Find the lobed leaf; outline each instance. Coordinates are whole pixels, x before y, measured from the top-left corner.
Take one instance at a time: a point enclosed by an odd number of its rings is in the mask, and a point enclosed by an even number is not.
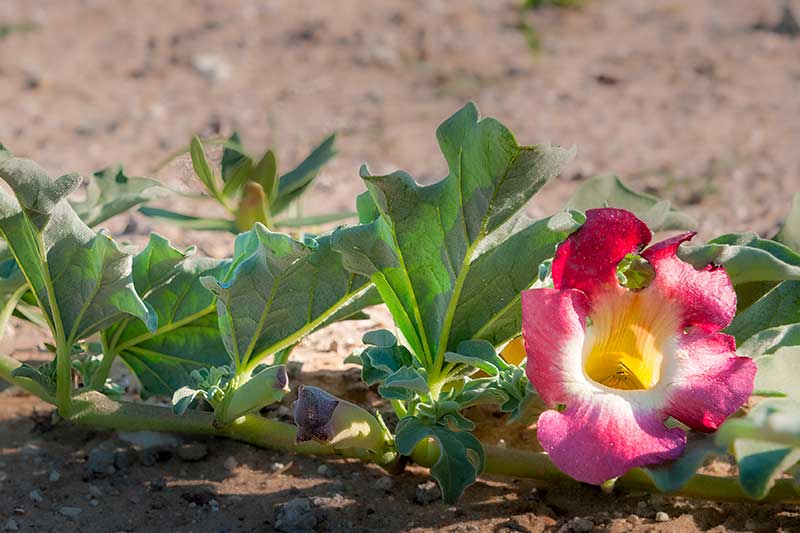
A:
[[[458,500],[468,486],[475,482],[479,473],[483,470],[485,461],[483,449],[479,440],[470,433],[462,431],[453,431],[440,425],[426,425],[416,418],[408,417],[401,420],[398,425],[395,440],[398,452],[404,455],[410,455],[418,443],[425,438],[432,437],[437,441],[439,450],[438,459],[430,471],[432,476],[436,479],[441,489],[444,502],[451,505]]]
[[[301,243],[284,234],[273,233],[258,223],[251,231],[238,236],[232,270],[228,280],[213,276],[206,276],[200,281],[218,297],[217,306],[220,328],[225,346],[237,368],[257,363],[260,358],[293,344],[301,337],[320,326],[343,306],[368,288],[368,281],[343,269],[340,257],[332,250],[329,237],[325,236]]]
[[[478,120],[478,109],[470,103],[442,124],[437,132],[437,138],[450,170],[448,177],[432,186],[421,187],[407,174],[400,172],[383,176],[372,176],[364,166],[361,173],[380,217],[369,223],[356,227],[337,230],[334,234],[334,248],[342,253],[346,267],[373,280],[413,352],[429,365],[472,335],[468,331],[479,329],[483,324],[470,324],[456,335],[450,335],[460,301],[469,302],[475,295],[464,291],[474,253],[479,250],[482,241],[504,225],[572,157],[572,152],[549,146],[520,147],[506,128],[493,119]],[[497,254],[495,274],[514,268],[536,272],[539,263],[525,265],[525,259],[512,256],[506,251]],[[493,294],[483,305],[503,308],[508,302],[498,305]],[[486,250],[499,249],[499,241],[488,244]],[[470,281],[470,290],[481,285]],[[360,210],[369,209],[362,200]]]
[[[0,177],[8,183],[17,199],[0,194],[0,230],[44,313],[57,341],[69,345],[90,335],[128,315],[143,321],[150,329],[155,328],[155,319],[134,289],[131,272],[131,256],[104,234],[96,234],[83,223],[65,199],[80,183],[80,176],[69,175],[54,179],[32,161],[11,157],[0,163]]]

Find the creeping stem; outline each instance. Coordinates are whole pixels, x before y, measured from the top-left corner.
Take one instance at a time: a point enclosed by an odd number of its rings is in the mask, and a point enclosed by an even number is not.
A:
[[[182,416],[175,416],[169,408],[129,402],[116,402],[95,391],[88,391],[74,397],[71,420],[76,423],[100,428],[132,431],[145,430],[176,432],[189,434],[222,436],[245,442],[258,447],[306,455],[329,456],[335,455],[369,460],[362,450],[355,448],[335,451],[333,447],[314,441],[295,443],[297,428],[293,425],[254,415],[245,415],[222,429],[213,425],[213,413],[190,410]],[[576,482],[555,468],[546,453],[534,452],[484,445],[486,460],[484,474],[499,475],[520,478],[529,478],[567,484]],[[672,495],[722,501],[753,502],[742,490],[736,478],[696,474],[685,486]],[[0,353],[0,377],[20,386],[53,404],[55,400],[32,381],[12,378],[11,373],[20,364],[15,360]],[[634,469],[617,480],[615,487],[653,492],[660,492],[644,470]],[[800,496],[789,479],[779,479],[762,503],[800,502]],[[438,459],[439,452],[435,441],[425,439],[415,449],[410,459],[424,467],[432,467]],[[389,469],[396,465],[384,464]]]

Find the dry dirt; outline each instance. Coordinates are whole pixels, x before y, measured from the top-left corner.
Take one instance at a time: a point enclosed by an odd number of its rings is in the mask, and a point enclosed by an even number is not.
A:
[[[536,198],[531,210],[539,215],[556,211],[577,185],[594,173],[616,172],[634,187],[668,198],[700,220],[701,238],[727,231],[754,230],[770,236],[788,211],[790,194],[799,189],[800,39],[766,30],[779,21],[781,2],[741,0],[591,0],[581,9],[549,9],[521,12],[513,0],[301,1],[2,0],[0,7],[0,53],[0,140],[16,153],[35,158],[54,174],[91,171],[120,160],[132,174],[149,175],[193,134],[214,135],[238,129],[252,150],[274,144],[281,160],[292,163],[333,130],[341,153],[325,169],[302,207],[307,214],[352,209],[354,194],[362,190],[356,171],[365,160],[376,170],[406,169],[427,184],[445,173],[433,136],[436,125],[469,99],[510,126],[523,144],[545,141],[578,146],[578,156],[561,177]],[[204,440],[209,455],[194,463],[164,453],[149,467],[137,457],[111,477],[87,480],[84,460],[92,447],[115,436],[51,422],[50,407],[10,387],[0,391],[0,527],[14,522],[22,531],[272,531],[275,506],[300,496],[315,496],[320,531],[556,531],[584,526],[613,531],[800,531],[798,507],[717,504],[637,494],[607,495],[585,486],[546,487],[523,480],[482,478],[456,507],[414,504],[415,487],[428,477],[415,467],[397,477],[388,493],[372,487],[383,475],[377,468],[347,461],[292,457],[220,440]],[[376,308],[370,321],[338,325],[305,341],[294,357],[306,365],[299,381],[320,384],[368,404],[376,399],[341,362],[366,329],[389,326],[386,311]],[[196,244],[205,255],[230,254],[232,240],[224,235],[176,230],[134,215],[124,215],[106,225],[125,240],[141,243],[154,228],[180,245]],[[14,323],[2,348],[22,360],[43,360],[40,334]],[[197,191],[186,157],[162,166],[156,175],[177,190]],[[512,427],[514,444],[536,446],[531,432]],[[490,442],[503,438],[490,424],[482,436]],[[62,506],[82,509],[75,518],[62,515]],[[657,510],[668,513],[668,522],[654,522]],[[213,210],[183,201],[185,209]],[[531,48],[532,27],[539,45]]]

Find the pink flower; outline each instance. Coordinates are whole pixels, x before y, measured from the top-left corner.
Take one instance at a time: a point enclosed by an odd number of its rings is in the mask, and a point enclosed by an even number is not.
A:
[[[627,210],[607,208],[586,211],[586,223],[559,246],[551,268],[555,289],[531,289],[522,294],[523,331],[527,356],[527,375],[542,398],[550,407],[566,406],[544,412],[538,421],[538,439],[556,466],[577,480],[595,484],[620,476],[632,468],[671,460],[681,456],[687,437],[682,429],[664,426],[669,416],[698,431],[712,432],[747,400],[752,391],[756,367],[750,358],[736,356],[734,338],[719,331],[729,324],[736,310],[736,297],[729,278],[723,268],[711,266],[699,271],[677,258],[676,251],[681,242],[691,239],[695,233],[687,233],[662,241],[641,252],[652,236],[646,225]],[[628,253],[639,253],[656,271],[649,287],[634,291],[623,287],[617,282],[616,267]]]

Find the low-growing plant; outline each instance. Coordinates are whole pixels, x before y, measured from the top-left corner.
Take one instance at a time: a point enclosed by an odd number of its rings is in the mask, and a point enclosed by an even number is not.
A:
[[[282,175],[278,173],[277,159],[273,150],[269,149],[259,158],[247,155],[238,133],[234,132],[223,144],[219,173],[215,172],[208,161],[203,144],[197,136],[192,139],[189,150],[195,175],[210,196],[229,213],[230,218],[200,217],[155,207],[144,207],[139,210],[147,216],[165,220],[192,229],[228,231],[234,233],[248,231],[256,221],[269,228],[296,228],[318,225],[342,220],[353,217],[355,213],[336,213],[323,215],[283,217],[289,206],[297,205],[302,194],[307,190],[322,168],[336,153],[334,147],[335,135],[329,136],[306,157],[296,168]]]
[[[589,483],[723,500],[799,501],[800,409],[795,380],[800,372],[800,199],[773,240],[746,233],[723,235],[704,244],[691,244],[693,220],[664,201],[626,188],[615,176],[601,176],[585,182],[561,211],[537,221],[522,214],[526,204],[573,156],[575,151],[550,145],[520,146],[506,127],[468,104],[436,130],[449,175],[433,185],[421,186],[405,172],[374,176],[365,165],[360,172],[368,191],[357,198],[358,225],[299,241],[258,224],[236,238],[233,256],[222,260],[192,257],[192,249],[179,251],[157,234],[136,254],[86,225],[66,198],[80,181],[74,174],[53,179],[32,162],[8,156],[0,161],[0,174],[15,194],[0,196],[0,229],[37,310],[53,337],[53,360],[37,368],[0,355],[0,376],[54,404],[65,419],[98,427],[217,435],[296,453],[357,457],[397,473],[410,461],[430,468],[446,502],[455,502],[482,472],[563,482],[571,477]],[[298,386],[294,426],[261,416],[258,409],[283,398],[290,387],[284,365],[292,347],[304,335],[337,320],[356,317],[380,295],[397,328],[364,334],[364,347],[347,359],[361,366],[361,378],[384,398],[397,416],[397,424],[314,386]],[[489,445],[477,438],[470,408],[489,404],[507,415],[509,432],[531,431],[535,421],[542,452]],[[118,356],[140,379],[144,393],[171,396],[172,408],[122,400],[108,373]],[[731,453],[738,461],[738,477],[697,474],[707,457]],[[653,232],[680,233],[648,247]]]

